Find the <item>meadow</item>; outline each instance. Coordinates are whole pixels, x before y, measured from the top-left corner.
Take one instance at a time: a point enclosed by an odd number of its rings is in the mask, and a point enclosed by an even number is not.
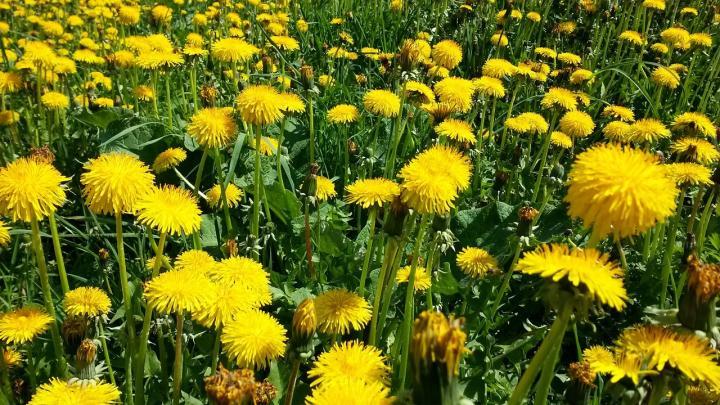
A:
[[[720,115],[720,3],[716,0],[415,0],[0,0],[0,359],[0,405],[209,404],[222,405],[539,404],[720,404],[720,330],[716,314],[720,282],[719,163]]]

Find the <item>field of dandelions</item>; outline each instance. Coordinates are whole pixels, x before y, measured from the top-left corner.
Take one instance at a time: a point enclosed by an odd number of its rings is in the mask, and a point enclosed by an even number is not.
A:
[[[720,149],[720,1],[682,0],[331,0],[0,0],[0,405],[209,404],[221,405],[538,404],[720,404],[720,329],[716,313],[720,282]]]

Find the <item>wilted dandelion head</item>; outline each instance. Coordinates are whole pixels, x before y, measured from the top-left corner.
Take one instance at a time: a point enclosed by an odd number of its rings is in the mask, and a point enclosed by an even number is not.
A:
[[[10,311],[0,315],[0,340],[11,345],[22,344],[30,341],[47,330],[51,323],[56,321],[49,314],[39,307],[30,306]]]
[[[325,333],[332,334],[347,334],[354,330],[361,330],[369,322],[371,315],[370,306],[367,301],[355,293],[342,289],[333,289],[316,296],[315,305],[318,322],[319,330]]]
[[[225,351],[231,359],[235,360],[239,367],[257,369],[265,369],[272,360],[282,357],[285,351],[286,331],[282,325],[272,316],[259,310],[250,310],[244,312],[233,320],[224,325],[221,338]]]
[[[196,200],[189,191],[173,186],[164,185],[154,188],[137,202],[138,219],[141,224],[149,226],[162,232],[176,235],[182,233],[189,235],[199,230],[201,221],[201,213]]]
[[[110,309],[111,304],[108,296],[102,289],[95,287],[80,287],[66,292],[63,302],[63,306],[66,314],[75,317],[96,317],[102,315],[107,314]]]
[[[422,214],[428,213],[445,214],[454,206],[454,201],[458,194],[469,186],[471,167],[469,159],[454,149],[446,146],[433,146],[416,156],[401,169],[398,175],[403,181],[401,185],[402,192],[401,196],[403,201],[411,208]]]
[[[231,108],[206,108],[200,110],[192,116],[187,127],[188,133],[201,145],[206,148],[222,148],[231,142],[237,134],[237,125],[234,120]]]
[[[141,198],[153,189],[154,177],[147,166],[134,156],[120,152],[112,152],[101,155],[97,158],[89,160],[84,166],[85,171],[81,176],[81,182],[83,186],[83,194],[89,207],[93,212],[101,214],[117,214],[125,212],[134,213],[137,209],[136,204]]]
[[[308,375],[313,381],[310,386],[323,385],[345,379],[362,381],[366,383],[386,383],[389,376],[390,368],[386,363],[386,359],[380,350],[372,346],[367,346],[357,340],[334,345],[329,351],[319,355]]]
[[[593,229],[593,233],[600,237],[611,234],[621,238],[638,234],[648,229],[672,214],[676,206],[676,198],[678,191],[673,182],[664,175],[664,171],[654,155],[632,148],[610,144],[593,147],[578,155],[569,174],[568,191],[565,201],[569,203],[569,214],[573,217],[582,219],[584,226]]]
[[[357,204],[364,208],[379,207],[394,200],[400,193],[400,186],[393,181],[383,178],[374,178],[372,179],[360,179],[351,184],[346,187],[347,194],[346,201],[352,204]]]
[[[69,180],[50,164],[35,158],[20,158],[0,169],[0,213],[9,216],[13,221],[21,220],[27,222],[35,220],[40,220],[56,211],[56,208],[63,204],[66,196],[63,182]]]

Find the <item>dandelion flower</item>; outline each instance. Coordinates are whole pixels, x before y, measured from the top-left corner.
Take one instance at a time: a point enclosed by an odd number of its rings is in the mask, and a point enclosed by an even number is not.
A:
[[[634,355],[616,354],[604,347],[598,346],[594,346],[584,350],[583,355],[583,361],[588,364],[592,371],[599,374],[608,374],[612,376],[610,382],[615,383],[626,377],[631,379],[636,385],[639,383],[641,367],[640,358]]]
[[[556,87],[551,87],[541,101],[541,106],[549,109],[555,107],[559,107],[568,111],[573,111],[577,109],[578,102],[575,93],[567,89]]]
[[[63,306],[66,314],[76,317],[96,317],[108,313],[111,305],[109,297],[102,289],[95,287],[80,287],[67,292],[63,302]]]
[[[137,202],[138,219],[141,224],[149,226],[162,232],[176,235],[182,233],[189,235],[199,230],[201,221],[201,212],[195,199],[189,191],[172,186],[162,186],[153,189]]]
[[[712,173],[710,169],[700,164],[694,163],[673,163],[665,165],[664,166],[667,176],[679,185],[699,185],[697,184],[708,185],[713,183],[711,179]]]
[[[153,89],[150,87],[145,85],[141,85],[133,88],[133,94],[141,101],[152,101],[155,96]]]
[[[617,265],[610,261],[608,256],[594,249],[572,249],[565,245],[553,244],[555,245],[542,245],[533,252],[526,253],[517,265],[517,270],[525,274],[538,275],[544,278],[557,282],[564,280],[586,292],[596,300],[617,310],[621,310],[625,307],[628,297],[622,281],[622,271]]]
[[[713,40],[711,35],[706,33],[691,33],[690,36],[690,43],[695,46],[710,48],[713,44]]]
[[[477,79],[473,79],[473,83],[477,92],[481,95],[485,97],[500,98],[504,97],[506,93],[503,84],[501,80],[493,77],[488,76],[484,76]]]
[[[161,173],[166,171],[177,166],[181,163],[187,158],[187,154],[185,150],[181,148],[176,148],[172,147],[167,149],[159,154],[155,159],[152,168],[156,173]]]
[[[355,293],[342,289],[336,289],[327,291],[317,296],[315,300],[315,306],[320,330],[325,333],[332,334],[346,334],[354,330],[361,330],[369,321],[371,317],[371,311],[370,306],[367,301]]]
[[[146,51],[138,54],[135,60],[135,65],[143,69],[152,70],[156,70],[168,68],[173,68],[181,65],[185,62],[181,54],[171,51]]]
[[[668,46],[662,43],[656,43],[652,45],[651,45],[650,49],[654,52],[662,55],[666,54],[670,51],[669,50]]]
[[[445,214],[454,206],[454,201],[458,194],[469,186],[470,175],[471,169],[469,159],[454,149],[446,146],[434,146],[421,153],[404,166],[398,175],[403,181],[401,198],[411,208],[422,214],[428,213]]]
[[[206,108],[200,110],[191,117],[190,122],[187,127],[188,133],[202,146],[206,148],[222,148],[231,142],[237,133],[237,126],[232,115],[232,109],[228,108]]]
[[[273,35],[269,37],[271,41],[278,49],[286,51],[294,51],[300,48],[299,42],[295,39],[291,37],[287,36]]]
[[[690,42],[690,35],[688,31],[683,28],[679,27],[671,27],[666,29],[661,32],[661,37],[664,42],[673,45],[680,44]]]
[[[292,325],[292,329],[294,337],[306,338],[311,336],[315,333],[317,326],[317,317],[315,307],[315,302],[313,298],[305,298],[297,307],[293,316]]]
[[[83,187],[83,194],[89,207],[93,212],[101,214],[114,214],[126,212],[134,213],[139,199],[149,192],[153,188],[154,177],[147,166],[134,156],[120,152],[101,154],[98,158],[89,160],[84,166],[85,171],[81,176],[80,180]]]
[[[558,53],[557,59],[564,64],[567,65],[577,66],[578,65],[582,62],[582,58],[579,56],[575,54],[568,52]]]
[[[316,188],[315,197],[320,201],[325,201],[337,195],[334,184],[332,180],[326,177],[318,175],[316,178]]]
[[[346,379],[340,379],[334,382],[316,387],[312,392],[310,396],[306,398],[307,405],[335,405],[340,403],[346,405],[387,405],[391,403],[390,394],[389,389],[379,382],[369,383],[360,380]]]
[[[468,112],[472,106],[472,97],[475,91],[475,87],[472,81],[456,77],[448,77],[435,84],[434,89],[439,98],[440,102],[445,102],[451,104],[460,112]]]
[[[550,59],[556,59],[557,55],[556,51],[550,48],[544,47],[538,47],[534,49],[534,53],[539,56],[541,56]]]
[[[144,294],[149,306],[160,313],[165,314],[170,314],[187,311],[196,311],[208,305],[216,294],[215,287],[211,281],[203,275],[195,272],[172,270],[159,275],[152,279],[145,285]]]
[[[221,62],[232,63],[244,63],[260,52],[258,48],[251,44],[241,39],[235,38],[225,38],[217,41],[212,44],[211,49],[212,56]]]
[[[424,291],[431,287],[432,281],[431,277],[426,268],[418,265],[415,270],[414,289],[416,291]],[[396,276],[396,282],[399,284],[405,283],[409,283],[410,274],[413,267],[409,265],[398,269]]]
[[[448,119],[435,126],[434,130],[439,136],[443,136],[458,142],[472,145],[476,143],[476,139],[471,126],[467,122],[455,119]]]
[[[282,118],[285,105],[283,99],[278,91],[271,87],[266,85],[255,85],[247,88],[241,92],[236,99],[236,105],[241,114],[243,120],[249,124],[258,125],[268,125],[277,122]]]
[[[259,310],[251,310],[244,313],[225,325],[222,332],[221,339],[228,356],[236,361],[239,367],[259,369],[266,368],[270,361],[283,356],[285,351],[286,331],[280,323],[270,315]]]
[[[363,102],[365,109],[374,114],[390,118],[395,117],[399,114],[401,106],[400,98],[395,94],[387,90],[371,90],[364,95]]]
[[[664,175],[664,170],[653,155],[636,149],[614,145],[600,145],[579,154],[569,174],[569,188],[565,199],[569,204],[569,216],[582,219],[585,227],[592,227],[596,236],[602,236],[612,233],[621,238],[643,232],[674,213],[678,191],[673,182]]]
[[[569,111],[563,115],[559,122],[559,126],[561,131],[573,138],[585,137],[591,134],[595,128],[595,124],[589,114],[581,111]]]
[[[65,94],[55,91],[45,92],[41,98],[41,103],[46,107],[50,109],[59,110],[63,110],[69,108],[69,98]]]
[[[228,184],[225,190],[225,196],[228,208],[234,208],[238,206],[244,194],[242,190],[233,183],[228,183]],[[211,208],[218,208],[222,206],[222,192],[220,184],[216,184],[206,193],[208,204]]]
[[[573,141],[571,137],[564,133],[560,131],[552,131],[550,141],[552,145],[559,147],[563,149],[570,149],[573,145]]]
[[[715,145],[703,139],[692,137],[685,137],[676,141],[671,145],[670,150],[675,153],[682,154],[693,160],[706,165],[711,164],[720,160],[720,152]]]
[[[28,222],[35,220],[40,220],[54,212],[56,208],[64,203],[66,195],[63,183],[69,179],[61,175],[59,171],[49,164],[38,159],[28,158],[19,158],[0,170],[0,213],[7,215],[14,221],[20,220]]]
[[[645,118],[636,121],[630,125],[628,135],[633,142],[653,142],[659,139],[671,137],[671,131],[659,120],[650,118]]]
[[[662,87],[665,87],[671,89],[675,89],[679,86],[680,82],[680,78],[678,73],[668,67],[663,66],[659,66],[651,73],[651,78],[654,83]]]
[[[49,382],[41,385],[31,399],[28,405],[82,404],[93,405],[108,405],[117,403],[120,398],[120,392],[114,385],[99,381],[92,380],[87,383],[78,381],[74,382],[66,382],[56,378],[52,378]]]
[[[392,201],[400,194],[400,186],[393,181],[383,178],[374,178],[372,179],[360,179],[351,184],[346,187],[347,194],[346,201],[352,204],[357,204],[364,208],[377,207],[382,207],[383,205]]]
[[[645,40],[642,34],[636,31],[626,30],[620,34],[618,38],[622,41],[624,41],[634,45],[641,46],[645,44]]]
[[[536,113],[527,112],[521,114],[516,117],[511,117],[505,121],[505,126],[509,129],[515,132],[532,134],[533,133],[544,133],[548,131],[549,125],[543,117]]]
[[[259,154],[266,156],[270,156],[274,155],[277,151],[279,146],[278,140],[274,138],[265,136],[261,136],[259,146]],[[248,139],[248,143],[251,149],[256,149],[255,139]]]
[[[433,46],[431,55],[434,62],[450,70],[451,70],[458,66],[462,60],[462,48],[458,43],[452,40],[443,40]]]
[[[490,38],[490,40],[491,44],[497,47],[505,47],[509,44],[509,40],[505,32],[503,31],[496,31]]]
[[[0,315],[0,340],[8,344],[22,344],[31,340],[46,331],[55,320],[42,309],[37,307],[23,307]]]
[[[5,365],[10,369],[18,365],[22,362],[22,358],[21,354],[17,351],[9,348],[3,350],[3,359],[0,361],[4,361]]]
[[[705,114],[697,112],[687,112],[679,115],[672,121],[672,129],[676,131],[683,131],[687,130],[691,134],[696,134],[711,138],[715,137],[716,131],[714,124],[712,122]]]
[[[591,82],[595,74],[591,71],[586,69],[576,69],[570,76],[569,81],[573,84],[578,85],[587,82]]]
[[[431,89],[426,85],[420,82],[414,81],[407,81],[404,85],[404,92],[406,96],[410,101],[417,102],[424,104],[430,103],[435,101],[435,95]]]
[[[203,274],[208,273],[210,269],[214,267],[217,262],[215,260],[210,254],[204,251],[193,249],[194,250],[189,250],[182,253],[176,257],[174,264],[175,269],[181,271],[188,271]]]
[[[258,308],[265,303],[264,297],[260,294],[249,290],[240,285],[234,284],[229,285],[223,284],[218,284],[210,301],[192,312],[192,318],[202,325],[209,328],[218,328],[231,322],[236,315],[240,313]]]
[[[488,59],[485,63],[482,68],[482,74],[485,76],[501,79],[515,75],[517,72],[517,67],[510,62],[504,59]]]
[[[463,272],[473,278],[481,278],[488,274],[498,271],[498,264],[495,258],[489,254],[486,250],[475,247],[466,247],[457,255],[456,262],[458,266]]]
[[[347,104],[340,104],[333,107],[329,110],[328,109],[327,118],[330,123],[341,124],[348,124],[357,121],[359,114],[357,107]]]
[[[665,0],[644,0],[641,5],[646,8],[660,11],[664,11],[666,7],[666,5]]]
[[[632,140],[630,129],[631,125],[626,122],[620,121],[618,120],[609,122],[602,130],[605,137],[611,140],[626,143]]]
[[[260,305],[270,304],[272,297],[270,290],[269,277],[264,270],[261,264],[252,259],[244,257],[231,257],[220,262],[207,271],[208,276],[214,281],[220,285],[235,285],[245,290],[253,297],[253,301]]]
[[[345,379],[362,381],[366,383],[386,383],[389,377],[390,368],[386,363],[386,359],[380,350],[375,347],[365,345],[361,342],[351,341],[334,345],[330,350],[319,355],[308,375],[313,381],[310,386],[322,385]]]
[[[626,107],[615,105],[607,105],[603,110],[602,115],[606,117],[611,117],[626,122],[631,122],[635,121],[635,117],[633,111]]]

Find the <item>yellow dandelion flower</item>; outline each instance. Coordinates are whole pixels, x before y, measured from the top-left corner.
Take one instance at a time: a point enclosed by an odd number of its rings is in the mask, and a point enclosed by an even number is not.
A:
[[[666,7],[666,5],[665,0],[644,0],[641,5],[645,8],[652,9],[660,11],[664,11]]]
[[[63,306],[67,315],[78,317],[96,317],[102,315],[107,314],[110,309],[111,304],[108,296],[102,289],[95,287],[80,287],[66,292],[63,302]]]
[[[570,76],[570,83],[577,85],[587,82],[592,82],[594,75],[592,71],[585,69],[576,69]]]
[[[390,368],[386,363],[386,359],[380,350],[372,346],[367,346],[357,340],[334,345],[330,350],[320,355],[314,363],[312,369],[308,372],[308,376],[313,379],[311,386],[323,385],[344,379],[357,380],[367,383],[386,383],[389,377]]]
[[[371,90],[364,95],[363,102],[365,109],[374,114],[386,117],[395,117],[400,113],[401,102],[399,97],[390,91],[386,90]]]
[[[326,177],[318,175],[316,178],[316,188],[315,197],[320,201],[325,201],[337,195],[334,184],[332,180]]]
[[[630,130],[630,124],[619,120],[615,120],[617,121],[612,121],[605,125],[605,126],[602,130],[604,136],[608,139],[625,143],[631,142],[632,138]]]
[[[0,213],[8,216],[14,221],[21,220],[27,222],[35,220],[40,220],[52,213],[65,201],[65,188],[62,183],[70,179],[63,176],[51,165],[38,159],[28,158],[19,158],[0,170]]]
[[[228,183],[225,192],[226,201],[229,208],[234,208],[238,206],[244,194],[242,190],[233,183]],[[216,184],[209,190],[206,193],[208,204],[211,208],[222,208],[222,192],[220,184]]]
[[[589,135],[593,132],[595,125],[589,114],[581,111],[569,111],[562,116],[559,122],[559,126],[561,131],[573,138],[584,137]]]
[[[154,70],[176,67],[183,64],[184,60],[182,55],[172,51],[148,51],[139,53],[135,60],[135,65],[143,69]]]
[[[204,275],[195,272],[172,270],[155,277],[145,284],[144,295],[150,307],[162,314],[172,314],[187,311],[196,311],[209,305],[216,294],[215,285]]]
[[[631,122],[635,121],[635,117],[633,111],[626,107],[615,105],[607,105],[603,110],[602,115],[606,117],[611,117],[626,122]]]
[[[205,251],[192,249],[184,252],[177,256],[174,263],[175,269],[179,271],[189,271],[204,274],[208,273],[217,263],[211,255]]]
[[[155,96],[153,89],[151,87],[143,85],[139,85],[133,89],[133,93],[136,98],[141,101],[152,101]]]
[[[372,179],[361,179],[354,182],[346,187],[347,194],[346,201],[352,204],[357,204],[364,208],[377,207],[381,207],[385,204],[390,202],[400,195],[400,186],[393,181],[383,178],[374,178]]]
[[[439,136],[443,136],[458,142],[474,145],[477,141],[472,128],[468,122],[455,119],[446,119],[446,120],[435,126],[434,129]]]
[[[517,67],[510,62],[504,59],[488,59],[485,63],[482,68],[482,74],[485,76],[501,79],[515,75],[517,72]]]
[[[626,30],[619,35],[619,40],[627,42],[634,45],[640,46],[645,45],[646,41],[642,34],[636,31]]]
[[[607,374],[611,375],[610,382],[616,383],[626,377],[632,380],[634,384],[638,385],[641,373],[641,359],[637,356],[630,354],[618,353],[614,353],[604,347],[598,346],[594,346],[584,350],[583,355],[583,361],[587,363],[592,371],[599,374]],[[642,374],[649,374],[646,370]]]
[[[565,245],[554,244],[552,245],[542,245],[534,251],[525,254],[519,261],[517,265],[517,270],[525,274],[538,275],[553,282],[566,281],[576,287],[580,287],[580,292],[589,294],[596,300],[617,310],[621,310],[625,307],[628,297],[622,281],[623,272],[617,265],[610,261],[608,256],[594,249],[580,249],[570,248]]]
[[[713,44],[713,40],[711,35],[706,33],[691,33],[690,36],[690,43],[695,46],[702,47],[710,48]]]
[[[300,49],[300,46],[298,41],[292,37],[279,35],[271,35],[270,38],[271,42],[279,49],[287,51],[294,51]]]
[[[361,330],[369,321],[371,317],[371,311],[370,306],[367,301],[355,293],[342,289],[335,289],[324,292],[316,297],[315,301],[315,305],[319,328],[322,332],[330,334],[347,334],[354,330]]]
[[[6,246],[10,244],[11,238],[9,231],[9,229],[6,225],[1,219],[0,222],[0,247]],[[399,191],[398,189],[398,193],[399,195]]]
[[[431,276],[428,272],[426,268],[418,265],[415,270],[414,291],[416,292],[420,291],[424,291],[431,287],[432,281]],[[399,284],[405,283],[409,283],[409,279],[412,268],[413,267],[409,265],[398,269],[395,281]]]
[[[440,102],[444,102],[453,105],[458,112],[467,113],[472,107],[472,98],[475,91],[475,87],[472,81],[457,77],[448,77],[436,83],[434,87],[435,92],[438,96]]]
[[[443,40],[434,45],[432,49],[431,55],[434,62],[450,70],[451,70],[458,66],[462,60],[463,54],[462,47],[456,42],[452,40]]]
[[[505,89],[501,80],[497,78],[488,76],[484,76],[473,80],[473,83],[477,92],[484,97],[501,98],[505,96]]]
[[[239,367],[246,368],[262,369],[267,367],[272,360],[282,357],[285,351],[286,331],[280,323],[270,315],[259,310],[252,310],[241,313],[243,314],[224,325],[222,332],[221,339],[228,356],[236,361]]]
[[[38,307],[23,307],[0,315],[0,340],[8,344],[22,344],[30,341],[47,330],[52,322],[56,321],[42,309]]]
[[[5,364],[9,369],[14,367],[18,365],[22,362],[22,355],[17,351],[10,348],[6,348],[8,349],[3,350],[3,360]]]
[[[559,107],[569,111],[577,110],[578,101],[574,92],[560,87],[551,87],[541,101],[541,106],[545,108],[550,108]]]
[[[241,92],[236,99],[236,105],[241,114],[243,120],[249,124],[260,125],[268,125],[277,122],[282,118],[284,105],[283,100],[279,92],[270,86],[264,85],[255,85],[247,88]]]
[[[305,111],[305,103],[297,94],[286,92],[281,93],[281,97],[283,105],[282,111],[287,114],[291,113],[296,114],[301,113]]]
[[[679,115],[673,120],[671,128],[676,131],[686,131],[693,135],[701,135],[710,138],[716,137],[716,129],[713,123],[705,114],[698,112],[687,112]]]
[[[245,290],[253,297],[253,301],[261,305],[269,304],[272,300],[272,296],[270,290],[269,276],[263,269],[261,264],[249,258],[243,257],[232,257],[223,260],[210,268],[207,274],[212,280],[221,285],[235,285]]]
[[[552,145],[559,147],[563,149],[570,149],[573,145],[573,141],[571,137],[564,133],[560,131],[552,131],[550,141]]]
[[[162,152],[158,154],[153,163],[152,168],[156,173],[161,173],[178,166],[181,163],[187,158],[187,154],[184,149],[180,148],[171,147]]]
[[[327,117],[328,121],[332,123],[339,124],[348,124],[357,121],[359,114],[357,107],[347,104],[341,104],[335,106],[328,110]]]
[[[279,144],[277,139],[271,137],[261,136],[260,140],[259,149],[260,154],[267,156],[272,156],[277,152]],[[251,149],[256,149],[255,139],[248,139],[248,144]]]
[[[663,55],[668,53],[670,48],[666,45],[662,43],[656,43],[652,45],[651,45],[650,49],[655,53]]]
[[[459,268],[466,274],[473,278],[481,278],[488,274],[490,274],[498,271],[498,264],[495,258],[489,254],[486,250],[475,247],[466,247],[457,255],[456,262]]]
[[[712,171],[708,168],[700,164],[694,163],[672,163],[663,166],[666,172],[666,176],[673,180],[677,185],[696,185],[700,184],[707,185],[714,183],[711,179]]]
[[[182,233],[189,235],[199,230],[201,221],[201,212],[195,199],[189,191],[172,186],[165,185],[151,190],[137,202],[138,219],[141,224],[149,226],[162,232],[176,235]]]
[[[686,43],[690,42],[690,36],[689,32],[685,29],[680,27],[671,27],[662,31],[660,35],[663,41],[668,44],[675,46],[678,44]]]
[[[109,405],[117,403],[120,398],[120,392],[114,385],[107,383],[93,380],[85,384],[85,380],[72,382],[67,382],[54,378],[48,382],[41,385],[28,403],[28,405],[44,405],[67,404]]]
[[[201,109],[191,117],[190,122],[187,127],[188,133],[201,145],[206,148],[222,148],[231,142],[237,134],[237,125],[232,115],[232,108],[209,108]]]
[[[581,57],[575,54],[568,52],[558,53],[557,59],[561,62],[566,65],[570,65],[575,66],[580,65],[582,61]]]
[[[435,101],[435,95],[431,89],[426,85],[420,82],[414,81],[407,81],[404,85],[404,92],[408,100],[422,104],[430,103]]]
[[[292,325],[293,336],[296,337],[306,338],[311,336],[315,333],[317,326],[317,317],[315,309],[315,302],[313,298],[306,298],[297,307],[293,316]]]
[[[645,118],[636,121],[630,125],[628,135],[633,142],[653,142],[659,139],[671,137],[671,131],[659,120],[650,118]]]
[[[689,159],[705,165],[711,164],[720,160],[720,152],[715,145],[703,139],[692,137],[685,137],[676,141],[671,145],[670,150],[675,153],[682,154],[688,157]]]
[[[154,177],[146,165],[134,156],[120,152],[101,154],[98,158],[89,160],[84,166],[85,171],[81,176],[80,180],[83,187],[83,194],[90,209],[94,212],[100,214],[116,214],[126,212],[132,213],[136,212],[136,205],[139,199],[152,190]]]
[[[654,69],[651,75],[651,80],[656,84],[662,87],[671,89],[675,89],[679,86],[680,82],[680,77],[678,73],[668,67],[663,66],[659,66]]]
[[[419,154],[403,167],[398,175],[403,181],[401,198],[409,207],[422,214],[430,213],[445,214],[454,206],[454,201],[460,191],[464,191],[469,185],[471,167],[469,159],[454,149],[449,147],[438,145],[430,148]]]
[[[544,133],[548,131],[549,125],[543,117],[536,113],[527,112],[529,113],[523,113],[515,117],[508,118],[505,122],[505,126],[509,129],[515,132],[531,134],[536,133]]]
[[[497,47],[505,47],[509,44],[509,40],[505,32],[503,31],[496,31],[490,38],[490,40],[491,44]]]
[[[565,199],[569,204],[570,217],[581,218],[585,227],[592,227],[594,233],[598,236],[613,234],[620,238],[641,233],[667,218],[675,210],[678,191],[673,182],[664,175],[664,171],[654,155],[635,149],[610,144],[593,147],[577,156],[569,175],[569,188]]]
[[[258,48],[251,44],[241,39],[235,38],[223,38],[213,43],[211,47],[211,53],[213,57],[222,62],[233,63],[244,63],[260,52]]]
[[[172,19],[173,10],[163,5],[157,5],[151,9],[151,15],[154,21],[160,24],[169,24]]]
[[[65,94],[55,91],[45,92],[41,98],[41,102],[45,107],[56,110],[63,110],[69,108],[69,98]]]

